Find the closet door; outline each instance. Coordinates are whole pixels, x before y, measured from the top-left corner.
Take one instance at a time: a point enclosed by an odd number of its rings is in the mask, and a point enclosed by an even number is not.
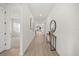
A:
[[[5,41],[5,36],[6,34],[5,29],[6,31],[5,26],[5,21],[4,16],[5,18],[4,13],[4,12],[3,8],[0,7],[0,52],[4,51],[5,49],[6,44]]]

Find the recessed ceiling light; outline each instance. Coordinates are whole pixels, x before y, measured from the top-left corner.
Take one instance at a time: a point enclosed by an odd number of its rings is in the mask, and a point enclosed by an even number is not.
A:
[[[39,15],[42,16],[42,14]]]

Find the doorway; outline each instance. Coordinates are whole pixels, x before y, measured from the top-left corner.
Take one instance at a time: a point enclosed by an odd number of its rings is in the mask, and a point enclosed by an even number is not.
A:
[[[12,24],[11,28],[12,26],[11,33],[11,49],[17,52],[15,53],[18,54],[19,54],[20,48],[20,26],[19,19],[15,18],[13,18],[12,20]]]
[[[19,19],[13,18],[11,20],[9,25],[10,25],[10,29],[9,30],[10,30],[9,36],[10,35],[10,40],[9,41],[10,41],[10,44],[7,44],[10,45],[10,48],[6,50],[4,50],[3,52],[0,53],[0,56],[18,56],[20,51],[20,23],[19,23]],[[6,37],[7,40],[6,42],[9,40],[7,38],[8,36]],[[9,28],[9,27],[8,28]],[[4,32],[4,31],[3,31]],[[7,48],[7,47],[6,48]]]

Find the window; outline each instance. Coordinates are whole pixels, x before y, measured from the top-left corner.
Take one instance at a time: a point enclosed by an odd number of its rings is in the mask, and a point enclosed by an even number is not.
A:
[[[18,23],[13,23],[13,31],[16,32],[20,32],[20,24]]]

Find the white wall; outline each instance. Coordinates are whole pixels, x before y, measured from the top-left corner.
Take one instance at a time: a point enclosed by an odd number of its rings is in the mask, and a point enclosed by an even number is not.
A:
[[[79,25],[78,27],[79,23],[79,4],[55,4],[54,8],[53,8],[51,13],[49,15],[47,19],[47,23],[46,28],[47,26],[46,30],[47,28],[46,32],[50,31],[49,30],[49,26],[50,28],[49,23],[52,18],[56,20],[57,26],[57,28],[55,34],[57,36],[57,40],[56,43],[57,41],[56,46],[57,52],[61,55],[65,55],[63,56],[67,55],[65,56],[70,55],[79,55],[79,45],[78,47],[79,43]]]
[[[21,26],[22,38],[22,43],[21,41],[22,45],[21,47],[22,47],[21,51],[21,55],[25,55],[24,54],[31,42],[34,37],[34,33],[33,30],[30,30],[30,17],[32,17],[33,18],[31,13],[28,8],[27,5],[23,4],[22,7],[22,12],[23,10],[22,15],[21,23],[22,21]]]

